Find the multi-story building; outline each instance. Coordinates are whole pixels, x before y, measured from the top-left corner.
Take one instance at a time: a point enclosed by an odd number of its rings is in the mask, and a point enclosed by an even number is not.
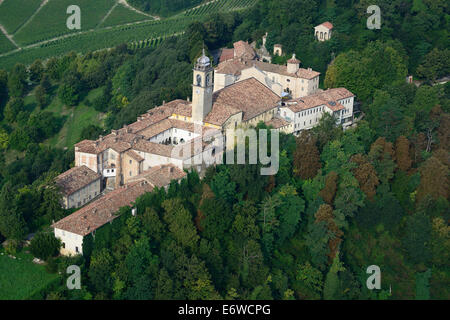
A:
[[[287,62],[286,66],[269,63],[251,59],[240,58],[236,58],[219,63],[218,67],[215,69],[214,80],[214,91],[218,91],[240,81],[255,78],[270,89],[280,97],[289,96],[297,98],[313,94],[319,90],[319,79],[320,73],[312,70],[311,68],[305,69],[300,67],[300,61],[296,59],[295,54]]]
[[[79,170],[89,170],[103,180],[103,187],[113,190],[69,216],[54,224],[55,235],[63,240],[66,253],[81,253],[80,241],[105,223],[112,221],[114,212],[121,206],[128,205],[144,192],[150,191],[155,187],[167,187],[172,179],[178,180],[183,177],[183,170],[193,168],[201,171],[204,167],[203,158],[216,159],[209,164],[221,162],[225,149],[234,147],[234,140],[224,139],[223,132],[229,129],[248,128],[262,122],[280,131],[297,134],[302,130],[310,129],[317,124],[324,112],[334,114],[338,122],[346,126],[352,123],[354,95],[343,87],[318,92],[318,74],[310,70],[300,71],[295,56],[288,62],[288,66],[276,66],[253,60],[254,67],[241,69],[241,74],[248,77],[228,84],[221,89],[213,90],[217,79],[208,57],[203,53],[193,69],[193,82],[192,101],[178,99],[151,109],[145,114],[138,117],[137,121],[124,127],[96,140],[83,140],[75,145],[75,164],[77,169],[71,169],[73,173]],[[300,87],[292,84],[288,86],[293,97],[282,97],[266,83],[271,75],[278,77],[275,81],[290,83],[289,79],[294,78],[301,84],[302,77],[294,77],[305,73],[309,73],[314,81],[305,85],[305,92],[315,92],[306,96],[295,97]],[[257,66],[262,63],[266,71],[262,72]],[[246,60],[235,60],[231,63],[245,63]],[[285,72],[270,72],[266,70],[281,71]],[[255,76],[250,76],[255,69]]]
[[[77,166],[61,174],[55,178],[55,184],[59,187],[63,197],[62,198],[63,202],[62,206],[66,209],[81,207],[99,195],[101,191],[101,175],[85,166]]]
[[[298,134],[303,130],[307,130],[312,128],[318,124],[322,116],[325,112],[334,115],[338,124],[341,124],[345,128],[353,123],[353,114],[354,94],[344,88],[335,88],[319,92],[309,96],[296,99],[293,99],[283,102],[279,110],[280,117],[293,124],[293,133]]]

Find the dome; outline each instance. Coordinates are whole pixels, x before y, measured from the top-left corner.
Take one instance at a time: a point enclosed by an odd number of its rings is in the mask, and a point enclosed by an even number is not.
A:
[[[202,56],[197,59],[197,66],[200,67],[208,67],[210,64],[210,58],[205,55],[205,51],[203,48]]]

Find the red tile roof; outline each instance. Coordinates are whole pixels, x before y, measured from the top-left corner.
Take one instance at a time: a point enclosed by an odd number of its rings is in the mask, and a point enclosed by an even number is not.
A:
[[[127,152],[126,150],[126,154],[137,161],[140,162],[144,160],[144,158],[143,158],[138,154],[132,150],[128,150]]]
[[[241,40],[233,44],[234,48],[234,55],[236,58],[253,59],[257,56],[254,50],[249,43]]]
[[[122,207],[131,205],[137,198],[146,192],[150,192],[154,189],[150,184],[140,181],[142,182],[134,182],[112,191],[66,217],[53,224],[52,227],[74,233],[82,236],[86,236],[110,221],[114,220],[117,216],[115,213]]]
[[[84,166],[74,167],[59,175],[55,179],[56,184],[60,187],[63,194],[67,196],[87,186],[97,180],[101,178],[101,175],[95,172],[86,166],[82,165]]]
[[[242,112],[243,116],[242,120],[246,121],[258,115],[276,107],[281,98],[271,90],[254,78],[250,78],[233,84],[215,92],[213,96],[213,107],[211,112],[206,116],[205,121],[206,122],[218,125],[223,125],[226,120],[232,115]]]
[[[220,59],[219,57],[219,62],[221,62],[229,60],[234,58],[234,50],[232,47],[231,49],[227,48],[223,48],[221,52]]]
[[[286,102],[286,106],[294,112],[297,112],[324,105],[333,111],[344,109],[344,106],[337,101],[339,100],[354,97],[354,94],[348,90],[344,88],[335,88],[319,92],[312,95],[290,100]]]
[[[325,27],[330,30],[333,29],[333,25],[332,23],[327,21],[328,22],[325,22],[319,25],[321,25]]]
[[[291,125],[291,122],[289,122],[283,119],[279,118],[272,118],[272,119],[264,123],[268,126],[274,127],[272,128],[277,129],[285,127]]]
[[[161,188],[170,184],[172,180],[179,180],[185,177],[188,174],[176,166],[171,164],[166,165],[156,166],[147,170],[136,176],[129,179],[130,182],[139,181],[146,181],[153,186]]]
[[[262,71],[285,75],[286,76],[301,78],[306,79],[312,79],[319,76],[321,74],[309,68],[309,69],[300,68],[295,74],[289,73],[287,70],[287,66],[279,65],[260,61],[252,60],[248,60],[235,59],[220,63],[215,70],[216,73],[229,74],[237,76],[241,74],[242,70],[250,68],[255,67]],[[297,60],[299,64],[301,62]]]

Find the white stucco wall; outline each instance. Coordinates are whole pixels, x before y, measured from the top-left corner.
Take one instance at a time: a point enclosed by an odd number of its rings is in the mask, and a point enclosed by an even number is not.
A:
[[[73,255],[82,254],[83,236],[56,228],[54,230],[55,237],[60,239],[61,240],[63,244],[61,248],[60,253],[63,255]]]
[[[323,25],[319,25],[314,28],[314,35],[318,41],[325,41],[331,39],[332,34],[332,30],[330,30],[324,26]],[[323,35],[322,38],[320,37],[321,31]]]

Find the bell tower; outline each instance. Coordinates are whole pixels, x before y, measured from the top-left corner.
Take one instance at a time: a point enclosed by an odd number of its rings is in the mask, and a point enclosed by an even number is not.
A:
[[[202,55],[197,61],[193,70],[193,82],[192,105],[192,115],[193,121],[198,123],[202,123],[207,114],[211,111],[212,107],[213,88],[214,70],[211,65],[210,59],[205,55],[205,50],[203,49]]]

